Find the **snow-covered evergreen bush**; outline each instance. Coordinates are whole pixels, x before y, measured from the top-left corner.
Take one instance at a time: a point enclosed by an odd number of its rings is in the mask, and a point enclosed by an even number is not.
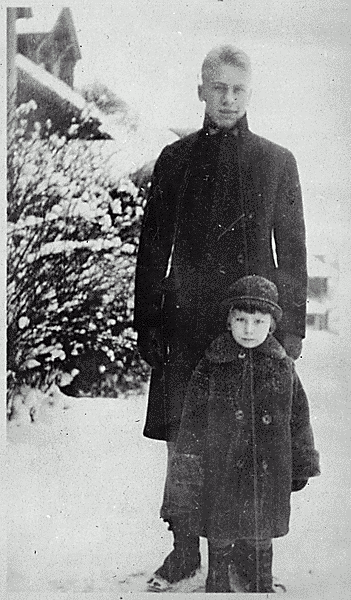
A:
[[[109,375],[114,386],[136,383],[146,377],[147,369],[136,352],[135,335],[132,325],[134,271],[144,196],[129,178],[120,180],[117,186],[112,182],[94,145],[103,143],[75,139],[76,125],[63,138],[50,131],[50,123],[44,132],[38,123],[33,130],[28,127],[28,115],[37,108],[32,101],[17,109],[15,121],[9,125],[8,146],[8,275],[7,298],[8,330],[8,385],[10,400],[20,385],[25,384],[44,389],[54,381],[59,382],[62,373],[70,372],[76,368],[78,359],[91,354],[99,356],[99,369]]]

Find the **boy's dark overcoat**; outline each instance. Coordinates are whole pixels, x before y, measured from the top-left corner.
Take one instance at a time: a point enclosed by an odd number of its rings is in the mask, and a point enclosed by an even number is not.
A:
[[[137,330],[150,327],[162,328],[164,341],[171,349],[168,366],[152,373],[145,436],[169,440],[179,426],[185,383],[208,345],[223,329],[223,320],[218,307],[229,285],[244,275],[253,274],[264,276],[276,283],[284,315],[279,329],[304,338],[307,282],[305,232],[301,192],[296,162],[290,151],[250,132],[245,116],[239,122],[237,136],[231,136],[231,147],[225,134],[208,135],[203,129],[165,148],[156,162],[141,233],[136,273],[134,323]],[[165,280],[177,222],[177,233],[169,277]]]
[[[205,534],[214,545],[224,546],[242,538],[269,538],[282,536],[288,533],[290,510],[290,497],[292,480],[306,479],[319,474],[319,458],[315,449],[307,399],[291,358],[287,357],[284,348],[271,336],[258,348],[249,351],[237,345],[230,334],[226,332],[214,341],[192,375],[187,392],[179,435],[168,479],[167,493],[160,515],[167,520],[175,516],[183,518],[187,529],[195,535]],[[256,508],[256,522],[255,511],[254,463],[257,467]],[[256,441],[256,458],[253,450]]]

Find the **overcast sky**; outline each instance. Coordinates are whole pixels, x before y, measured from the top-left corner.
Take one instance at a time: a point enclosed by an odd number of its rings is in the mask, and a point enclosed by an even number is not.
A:
[[[241,47],[251,55],[254,69],[254,91],[248,113],[250,126],[254,131],[290,148],[297,156],[305,197],[306,211],[309,222],[322,220],[327,228],[331,218],[350,222],[349,201],[351,180],[349,163],[350,151],[351,64],[350,41],[351,35],[349,2],[341,0],[221,0],[178,0],[174,3],[163,0],[114,1],[109,4],[97,2],[71,5],[83,58],[77,65],[75,82],[78,87],[95,79],[104,82],[137,109],[144,119],[160,126],[201,127],[204,107],[197,98],[197,78],[203,57],[212,46],[227,41]]]

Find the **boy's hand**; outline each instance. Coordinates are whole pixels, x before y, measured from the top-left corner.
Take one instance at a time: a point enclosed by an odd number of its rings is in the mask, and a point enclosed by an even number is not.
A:
[[[302,340],[300,337],[290,333],[285,333],[283,345],[286,351],[287,355],[293,359],[293,360],[297,360],[301,355],[302,351]]]
[[[294,492],[302,490],[307,484],[308,483],[308,479],[304,480],[292,480],[292,484],[291,491]]]
[[[164,363],[164,356],[163,343],[160,329],[156,327],[150,327],[139,330],[137,343],[139,352],[142,358],[154,369],[161,369]]]

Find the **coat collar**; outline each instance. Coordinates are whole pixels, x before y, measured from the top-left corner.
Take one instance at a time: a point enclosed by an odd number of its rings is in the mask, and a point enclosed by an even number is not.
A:
[[[261,160],[260,153],[257,147],[257,136],[251,132],[249,128],[246,113],[238,122],[236,126],[238,134],[238,138],[241,142],[241,155],[242,165],[245,171],[251,161],[256,165]],[[217,139],[217,135],[209,136],[206,123],[207,119],[205,118],[203,127],[195,132],[171,144],[168,148],[173,149],[177,148],[179,151],[179,157],[181,160],[181,164],[188,166],[194,154],[197,155],[199,151],[198,148],[198,144],[209,138],[213,138]]]
[[[237,122],[234,126],[226,130],[217,126],[217,125],[207,113],[205,113],[204,121],[203,126],[203,130],[206,136],[211,135],[215,135],[221,132],[226,131],[236,136],[243,133],[243,132],[248,130],[248,124],[246,112]]]
[[[240,354],[248,355],[248,351],[236,343],[232,336],[228,331],[215,339],[206,351],[206,358],[212,362],[217,363],[226,363],[236,360]],[[279,342],[275,339],[273,335],[269,335],[263,343],[252,351],[254,355],[265,355],[280,360],[284,359],[287,355],[284,349]]]
[[[257,142],[257,136],[250,131],[248,123],[247,114],[245,113],[238,121],[234,127],[233,131],[239,143],[240,149],[240,157],[242,170],[243,184],[244,189],[247,185],[246,178],[248,174],[257,170],[257,165],[262,161],[262,154],[260,146]],[[209,118],[205,113],[203,128],[197,131],[194,135],[192,142],[207,139],[217,139],[221,130],[215,128],[212,132],[213,133],[218,135],[211,135],[211,130],[212,122],[209,122]],[[196,145],[191,144],[192,150],[197,152]],[[254,168],[250,166],[254,164]]]

